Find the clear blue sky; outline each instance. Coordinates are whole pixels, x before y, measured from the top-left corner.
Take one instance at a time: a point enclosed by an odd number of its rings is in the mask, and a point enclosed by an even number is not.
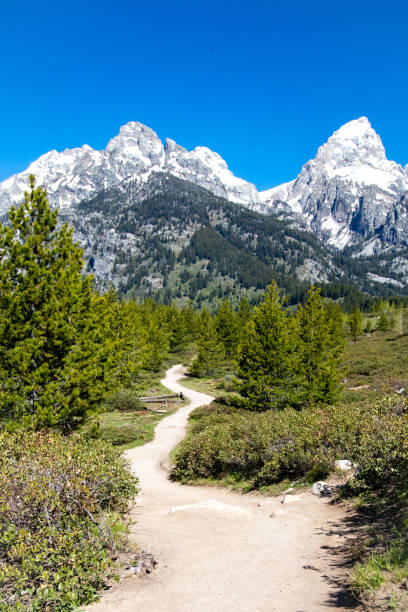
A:
[[[255,183],[260,188],[267,188],[294,178],[303,164],[314,155],[318,146],[341,124],[366,114],[383,139],[388,157],[404,164],[408,162],[408,124],[407,119],[408,77],[407,35],[408,3],[402,0],[248,1],[125,1],[63,0],[3,3],[1,14],[0,59],[0,180],[24,168],[45,151],[88,144],[95,148],[105,148],[107,142],[126,121],[138,120],[152,127],[163,140],[167,136],[188,148],[203,144],[220,153],[237,175]]]

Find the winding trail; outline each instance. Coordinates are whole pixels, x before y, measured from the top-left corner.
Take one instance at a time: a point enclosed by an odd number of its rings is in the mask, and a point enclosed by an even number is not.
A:
[[[256,612],[313,612],[355,609],[354,605],[342,603],[339,595],[344,574],[342,550],[345,528],[345,511],[331,504],[326,500],[302,493],[299,502],[281,505],[282,498],[273,498],[257,494],[243,495],[221,488],[183,486],[168,480],[169,452],[183,439],[189,414],[196,407],[210,403],[214,398],[183,387],[178,381],[183,375],[183,367],[178,365],[168,370],[162,384],[175,393],[181,391],[191,402],[159,423],[152,442],[126,452],[142,488],[134,512],[134,538],[144,549],[154,554],[159,568],[154,572],[124,579],[103,594],[99,602],[88,607],[90,612]],[[275,510],[284,510],[284,514],[270,517]],[[183,509],[176,506],[191,506]]]

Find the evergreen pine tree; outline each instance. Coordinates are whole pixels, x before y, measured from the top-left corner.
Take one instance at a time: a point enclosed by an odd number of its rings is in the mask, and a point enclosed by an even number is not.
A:
[[[348,324],[351,337],[354,343],[356,343],[359,336],[361,336],[363,332],[363,322],[361,313],[359,308],[356,305],[353,310],[348,319]]]
[[[293,321],[284,310],[277,285],[274,283],[266,289],[263,302],[255,308],[253,316],[247,324],[239,346],[235,366],[236,372],[239,378],[239,391],[246,400],[248,409],[259,411],[271,409],[279,409],[289,405],[296,405],[297,401],[298,380],[295,336],[293,332]]]
[[[191,342],[197,340],[199,336],[200,332],[200,317],[199,312],[195,310],[191,301],[189,301],[187,305],[182,308],[181,312],[183,317],[186,330],[186,343]]]
[[[161,307],[161,318],[168,332],[170,350],[173,351],[180,349],[186,344],[186,322],[182,312],[172,304],[165,307]]]
[[[330,332],[334,342],[336,342],[343,347],[345,343],[345,336],[346,332],[345,327],[345,316],[339,304],[332,301],[328,301],[324,306],[330,329]]]
[[[145,365],[145,348],[147,344],[147,326],[142,316],[140,305],[133,300],[119,302],[116,298],[112,298],[116,309],[115,315],[117,328],[116,334],[120,337],[121,341],[123,354],[121,362],[121,377],[120,382],[126,386],[131,386],[135,381],[135,377]],[[105,297],[109,296],[110,291]]]
[[[304,306],[300,306],[296,314],[296,329],[299,341],[298,355],[299,359],[299,373],[301,381],[301,396],[303,403],[330,402],[335,400],[339,390],[339,383],[340,379],[339,364],[344,347],[344,336],[342,328],[342,321],[336,308],[331,307],[325,308],[324,301],[320,294],[320,289],[312,288],[308,294],[308,298]]]
[[[189,371],[192,376],[200,377],[213,375],[216,371],[224,357],[224,350],[222,345],[218,340],[217,333],[214,322],[206,310],[204,310],[201,316],[201,328],[200,335],[197,342],[198,348],[198,353],[196,357],[193,361]]]
[[[251,317],[252,315],[252,308],[249,302],[245,296],[241,299],[237,315],[241,325],[241,329],[243,329]]]
[[[385,311],[382,311],[377,324],[377,330],[381,331],[385,331],[384,332],[389,330],[391,326],[390,319]]]
[[[10,225],[0,225],[0,418],[6,423],[36,428],[55,427],[67,432],[78,427],[113,382],[110,378],[115,365],[114,351],[110,350],[114,343],[110,341],[113,323],[110,308],[106,301],[93,293],[91,277],[83,278],[81,272],[83,267],[82,250],[73,240],[72,231],[66,224],[57,229],[57,212],[50,209],[44,189],[35,188],[34,177],[30,176],[31,193],[25,193],[25,199],[21,207],[9,209]]]
[[[236,351],[240,336],[240,327],[238,318],[233,311],[228,300],[224,300],[215,318],[215,326],[217,333],[218,340],[224,347],[225,355],[228,359],[234,356]]]
[[[169,335],[168,331],[155,313],[147,323],[146,332],[147,332],[146,343],[143,348],[143,369],[150,370],[155,372],[159,371],[164,359],[167,355],[170,347],[169,342]]]

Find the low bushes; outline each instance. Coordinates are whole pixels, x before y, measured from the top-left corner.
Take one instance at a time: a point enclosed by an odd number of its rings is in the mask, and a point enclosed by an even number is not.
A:
[[[138,411],[146,409],[144,405],[132,389],[123,388],[113,393],[109,394],[105,400],[104,404],[107,411],[113,411],[117,410],[122,411]]]
[[[384,398],[372,406],[369,416],[360,428],[358,442],[358,455],[360,467],[356,476],[349,484],[347,488],[352,492],[377,491],[381,490],[386,491],[393,490],[406,496],[408,481],[408,408],[405,401],[397,400],[392,396]]]
[[[78,436],[65,437],[49,433],[20,432],[13,434],[0,432],[0,610],[23,610],[27,611],[56,610],[72,610],[82,604],[92,601],[112,565],[112,557],[116,548],[115,538],[110,527],[110,518],[126,510],[136,491],[136,480],[128,470],[125,462],[111,445],[97,440],[83,440]]]
[[[332,451],[323,444],[322,436],[323,432],[316,436],[322,421],[321,413],[309,411],[300,412],[290,409],[279,412],[268,412],[260,414],[250,413],[220,406],[209,410],[207,414],[203,411],[193,415],[194,420],[188,435],[178,449],[175,466],[172,473],[174,479],[187,481],[199,478],[221,478],[230,473],[238,474],[241,479],[249,480],[254,488],[274,483],[289,477],[304,475],[318,464],[327,472],[331,465]]]
[[[335,459],[347,458],[357,462],[363,466],[358,476],[354,481],[354,485],[376,487],[389,485],[397,478],[405,478],[408,461],[408,424],[405,402],[394,396],[378,401],[374,406],[368,402],[351,405],[340,404],[327,407],[308,407],[300,411],[289,409],[277,412],[271,411],[261,414],[255,414],[216,404],[193,412],[189,433],[178,449],[172,474],[173,479],[185,481],[203,478],[222,478],[230,473],[248,481],[253,488],[275,483],[285,479],[308,478],[308,473],[319,473],[319,478],[333,470]]]
[[[132,426],[126,423],[122,427],[113,425],[109,426],[105,425],[99,428],[99,435],[101,439],[115,446],[121,446],[133,443],[136,443],[136,441],[144,439],[144,434],[139,427],[134,425]]]

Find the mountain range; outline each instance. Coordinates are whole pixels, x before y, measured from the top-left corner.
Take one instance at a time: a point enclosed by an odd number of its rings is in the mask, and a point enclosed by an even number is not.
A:
[[[123,292],[160,292],[168,297],[194,297],[201,291],[204,300],[212,292],[220,296],[243,287],[255,293],[263,288],[270,278],[276,278],[290,291],[295,291],[294,282],[357,283],[359,287],[370,292],[403,291],[408,278],[408,169],[387,159],[381,140],[366,117],[344,124],[318,150],[315,158],[306,163],[295,180],[259,193],[254,185],[234,176],[221,156],[205,147],[197,147],[190,152],[168,138],[163,144],[154,131],[138,122],[127,123],[101,152],[86,145],[61,152],[51,151],[41,156],[24,171],[0,183],[0,215],[4,216],[12,204],[20,203],[27,188],[29,174],[35,174],[38,183],[46,188],[52,205],[59,207],[61,218],[69,220],[85,250],[88,264],[101,284],[112,283]],[[199,274],[198,286],[193,279]]]

